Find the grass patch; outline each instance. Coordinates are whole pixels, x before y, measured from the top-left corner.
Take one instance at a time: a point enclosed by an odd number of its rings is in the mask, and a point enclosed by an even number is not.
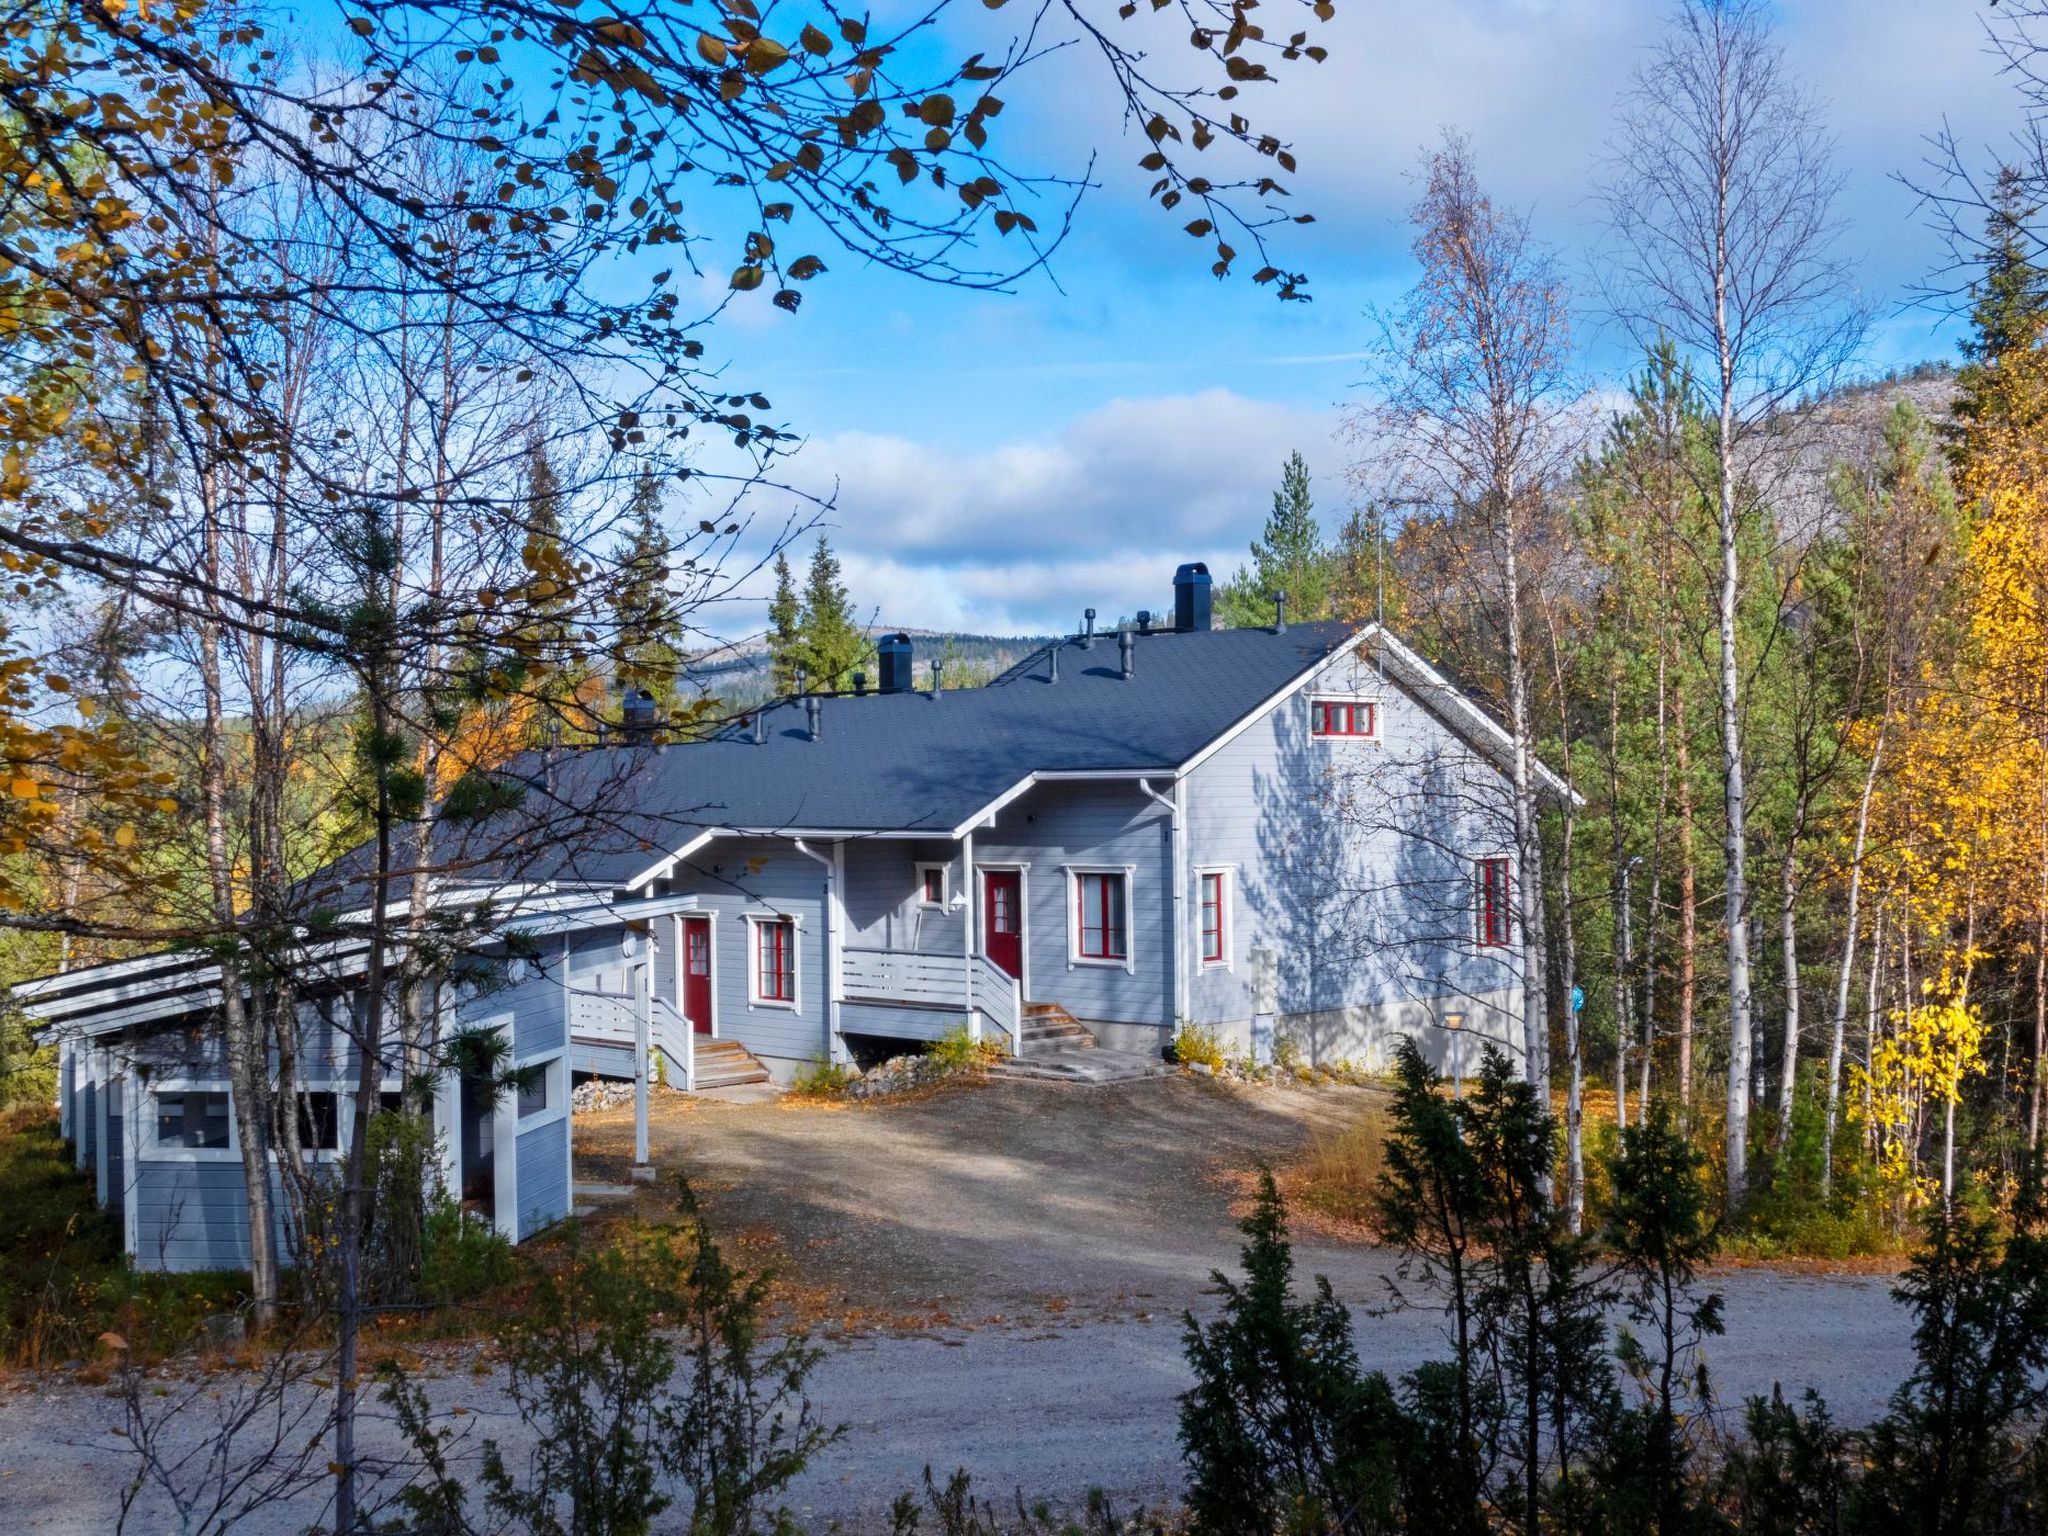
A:
[[[1378,1182],[1384,1167],[1384,1148],[1391,1121],[1385,1109],[1375,1104],[1341,1130],[1317,1133],[1281,1182],[1291,1204],[1346,1227],[1370,1227],[1376,1219]]]
[[[118,1333],[140,1359],[159,1358],[189,1345],[209,1315],[238,1308],[248,1293],[244,1275],[215,1273],[182,1275],[138,1272],[122,1251],[119,1213],[96,1208],[91,1177],[76,1171],[52,1110],[39,1107],[0,1112],[0,1359],[13,1366],[43,1368],[95,1356],[102,1333]]]
[[[844,1097],[860,1075],[852,1067],[832,1062],[819,1055],[797,1070],[787,1090],[788,1095],[798,1098],[823,1099]]]

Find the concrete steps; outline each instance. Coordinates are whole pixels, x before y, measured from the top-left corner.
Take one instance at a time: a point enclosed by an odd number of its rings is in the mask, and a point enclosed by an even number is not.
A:
[[[1092,1032],[1058,1003],[1032,1003],[1025,1005],[1020,1054],[1008,1057],[989,1070],[990,1077],[1094,1085],[1134,1081],[1171,1074],[1172,1069],[1157,1058],[1099,1047]]]
[[[694,1045],[695,1087],[698,1091],[770,1082],[770,1073],[740,1042],[727,1039],[715,1039],[699,1036]]]

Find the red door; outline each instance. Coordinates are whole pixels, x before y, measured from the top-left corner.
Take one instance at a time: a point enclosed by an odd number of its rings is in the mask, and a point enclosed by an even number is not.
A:
[[[1021,884],[1019,874],[1014,872],[985,872],[984,951],[988,959],[1013,978],[1021,978],[1022,960]]]
[[[709,1034],[712,1027],[711,947],[710,919],[702,917],[688,917],[683,920],[683,954],[684,968],[683,1011],[697,1033]]]

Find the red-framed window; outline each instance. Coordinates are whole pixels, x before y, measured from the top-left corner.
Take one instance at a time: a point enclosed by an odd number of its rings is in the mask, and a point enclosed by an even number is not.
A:
[[[1372,738],[1377,736],[1377,705],[1374,701],[1317,700],[1313,702],[1312,731],[1316,737],[1354,738]]]
[[[1127,909],[1127,877],[1121,873],[1081,873],[1076,875],[1076,890],[1078,902],[1078,952],[1081,958],[1122,961],[1128,957]]]
[[[944,906],[946,901],[945,887],[946,875],[944,867],[940,865],[924,865],[920,871],[920,888],[921,900],[925,905]]]
[[[1511,860],[1502,857],[1482,859],[1477,862],[1475,878],[1476,894],[1476,937],[1481,946],[1506,946],[1513,940],[1513,913],[1511,883]]]
[[[1226,875],[1221,871],[1201,872],[1199,880],[1201,929],[1201,958],[1204,963],[1223,963],[1227,958],[1227,898]]]
[[[790,919],[756,921],[753,925],[755,937],[756,998],[762,1001],[794,1003],[795,999],[795,922]]]

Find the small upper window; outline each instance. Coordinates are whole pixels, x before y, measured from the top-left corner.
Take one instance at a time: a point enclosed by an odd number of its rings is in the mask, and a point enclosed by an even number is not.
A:
[[[164,1091],[156,1094],[157,1146],[167,1148],[226,1150],[231,1146],[229,1096],[226,1091]]]
[[[1510,859],[1499,857],[1479,860],[1476,867],[1477,942],[1483,946],[1505,946],[1513,941],[1513,916]]]
[[[947,869],[943,863],[919,864],[919,898],[922,905],[944,907],[947,899]]]
[[[1222,871],[1207,871],[1200,875],[1201,956],[1203,964],[1223,964],[1228,958],[1227,876]]]
[[[305,1150],[334,1151],[339,1149],[339,1097],[336,1092],[323,1090],[300,1093],[298,1101],[298,1122],[300,1143]]]
[[[1375,701],[1320,699],[1313,702],[1312,731],[1316,737],[1376,738],[1378,734],[1377,705]]]
[[[519,1083],[517,1107],[519,1117],[523,1119],[545,1112],[553,1107],[555,1102],[555,1064],[550,1062],[543,1065],[526,1079]]]

